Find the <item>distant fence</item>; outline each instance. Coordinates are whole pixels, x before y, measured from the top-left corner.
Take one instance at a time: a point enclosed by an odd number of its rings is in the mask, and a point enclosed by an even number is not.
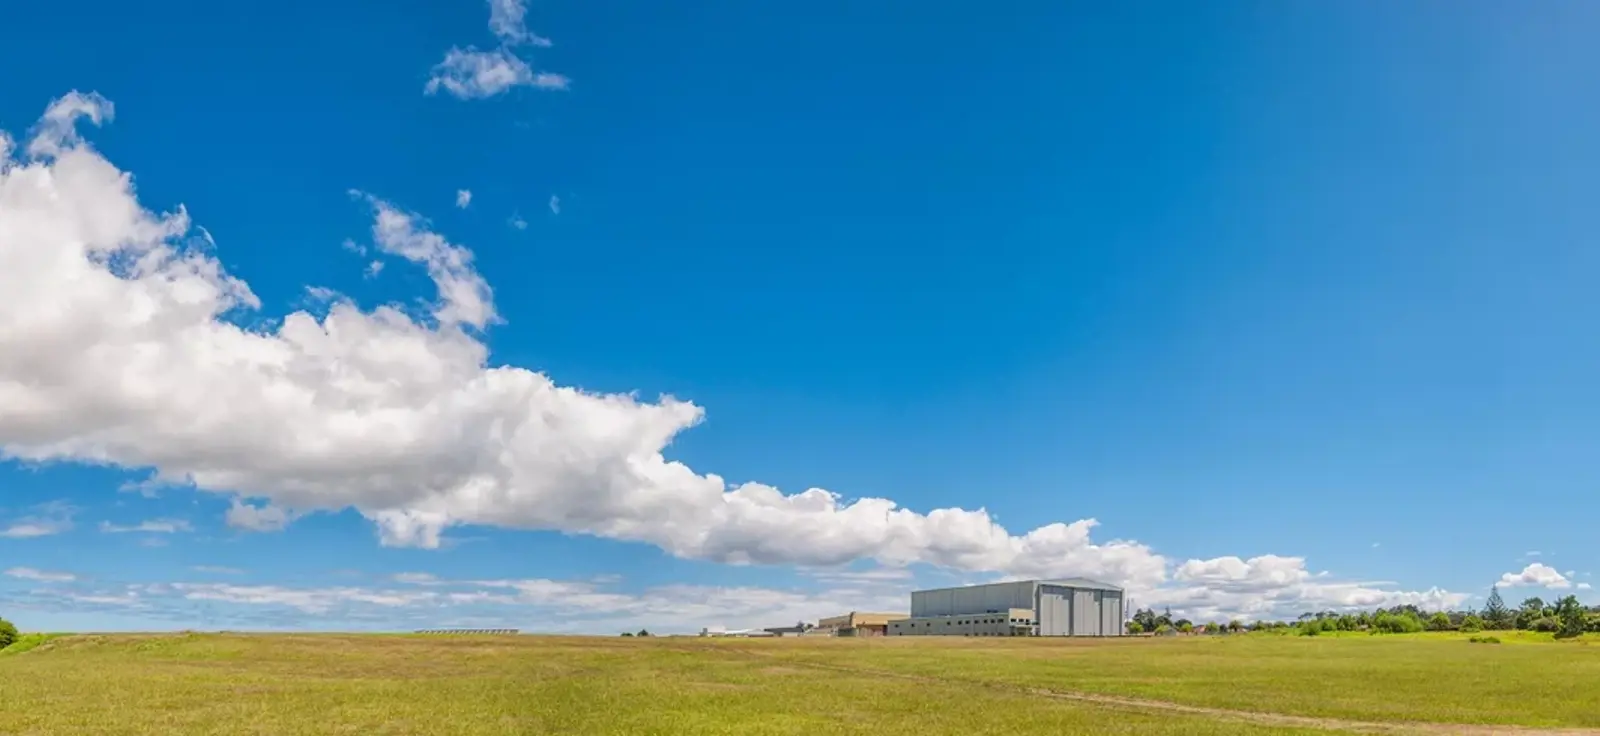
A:
[[[418,634],[435,635],[514,635],[520,633],[518,629],[432,629],[428,630],[419,630],[414,633]]]

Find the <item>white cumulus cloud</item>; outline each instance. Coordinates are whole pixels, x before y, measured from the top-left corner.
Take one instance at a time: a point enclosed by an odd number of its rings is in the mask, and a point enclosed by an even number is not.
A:
[[[1571,587],[1571,582],[1556,569],[1541,563],[1531,563],[1520,572],[1509,572],[1502,575],[1498,584],[1502,586],[1515,587],[1543,587],[1551,589],[1565,589]]]
[[[383,545],[439,547],[448,528],[467,525],[558,531],[654,545],[678,557],[733,563],[837,566],[860,560],[895,568],[921,563],[959,570],[1031,577],[1084,576],[1119,583],[1179,605],[1369,605],[1394,600],[1446,602],[1455,594],[1399,592],[1312,575],[1297,557],[1183,562],[1169,579],[1169,561],[1138,541],[1093,539],[1094,519],[1049,524],[1014,535],[981,508],[914,511],[885,498],[850,499],[818,487],[790,494],[758,482],[730,483],[665,456],[672,439],[703,421],[702,407],[668,395],[651,400],[560,385],[544,373],[493,363],[478,332],[499,321],[488,284],[475,269],[471,252],[432,231],[426,220],[372,195],[358,196],[372,210],[374,247],[426,271],[438,293],[424,316],[386,305],[365,310],[344,297],[332,300],[323,317],[296,310],[275,323],[240,318],[262,308],[246,283],[224,271],[209,241],[195,242],[186,210],[157,214],[139,205],[131,178],[78,138],[69,121],[107,117],[75,94],[53,105],[40,135],[50,137],[30,159],[5,161],[0,179],[0,453],[27,461],[74,461],[155,471],[154,478],[232,497],[227,523],[244,529],[278,530],[305,513],[354,509],[373,522]],[[252,588],[191,588],[198,595],[250,595]]]

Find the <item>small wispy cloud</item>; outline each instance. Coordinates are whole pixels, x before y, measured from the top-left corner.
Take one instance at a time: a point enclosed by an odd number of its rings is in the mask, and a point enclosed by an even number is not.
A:
[[[384,267],[384,263],[382,261],[374,260],[369,263],[364,273],[365,277],[370,279],[375,278],[380,275]]]
[[[14,578],[38,582],[72,582],[78,579],[71,573],[61,572],[50,572],[27,567],[14,567],[4,571],[5,575]]]
[[[532,86],[542,89],[551,90],[565,90],[570,89],[571,79],[565,75],[547,72],[540,72],[535,74],[532,80]]]
[[[209,574],[230,575],[243,575],[244,571],[236,568],[221,566],[200,565],[189,568],[196,572]]]
[[[315,303],[326,303],[334,301],[339,297],[339,293],[330,288],[319,286],[306,286],[305,289],[308,298]]]
[[[550,39],[539,36],[529,31],[526,26],[526,0],[489,0],[490,10],[489,26],[491,30],[499,39],[508,44],[526,44],[547,48],[552,45]]]
[[[549,72],[536,72],[524,61],[503,48],[487,51],[468,47],[450,49],[443,60],[433,68],[423,91],[429,95],[445,92],[459,99],[481,99],[496,96],[518,86],[527,86],[547,90],[566,90],[570,84],[570,79],[563,75]]]
[[[1529,557],[1529,558],[1541,556],[1541,552],[1537,550],[1532,550],[1524,553],[1524,557]]]
[[[77,509],[63,502],[56,501],[32,507],[30,515],[15,519],[8,525],[0,529],[0,538],[23,539],[55,535],[69,531],[74,528],[73,518]]]
[[[1592,584],[1585,582],[1581,582],[1576,585],[1576,588],[1580,590],[1588,590],[1592,589]]]
[[[549,200],[548,205],[551,213],[559,215],[561,211],[561,201],[559,197],[560,196],[552,195]]]
[[[442,584],[438,577],[428,573],[400,573],[391,577],[395,582],[410,585],[433,585]]]
[[[902,568],[883,567],[863,570],[809,570],[802,573],[817,580],[833,584],[851,584],[905,582],[911,580],[914,574],[908,569]]]
[[[1372,542],[1371,547],[1375,549],[1381,547],[1381,543],[1379,542]]]
[[[514,215],[508,220],[508,224],[512,227],[518,230],[526,230],[528,226],[527,221],[519,215]]]
[[[99,527],[102,532],[111,533],[135,533],[168,534],[194,531],[189,521],[181,519],[154,519],[145,521],[132,525],[119,525],[106,521],[101,522]]]
[[[457,191],[455,199],[455,207],[464,209],[469,206],[473,195],[470,190],[462,189]]]
[[[255,506],[235,499],[224,517],[229,527],[260,532],[281,531],[293,520],[292,515],[284,509],[276,506],[268,505]]]

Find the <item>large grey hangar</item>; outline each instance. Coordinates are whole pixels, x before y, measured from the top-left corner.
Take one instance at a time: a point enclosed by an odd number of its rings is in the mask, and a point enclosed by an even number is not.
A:
[[[1059,580],[1031,580],[916,591],[911,594],[911,612],[908,618],[890,621],[886,633],[891,636],[944,635],[969,636],[1122,636],[1125,617],[1123,588],[1083,578]]]

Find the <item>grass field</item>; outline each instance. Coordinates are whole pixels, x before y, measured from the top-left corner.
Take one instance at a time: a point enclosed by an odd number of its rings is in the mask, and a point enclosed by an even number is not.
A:
[[[1600,732],[1600,647],[1584,641],[1558,643],[1512,640],[1500,646],[1472,644],[1453,636],[1308,638],[1269,636],[1102,640],[1002,639],[756,640],[310,635],[156,635],[35,638],[22,653],[0,653],[0,734],[840,734],[1282,734],[1339,731],[1454,734]]]

